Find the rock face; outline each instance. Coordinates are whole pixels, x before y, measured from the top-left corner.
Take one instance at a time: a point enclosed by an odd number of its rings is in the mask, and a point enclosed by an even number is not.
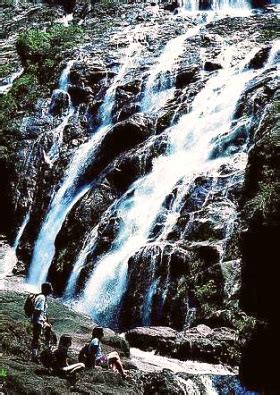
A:
[[[194,19],[181,11],[171,16],[177,3],[166,6],[127,4],[94,4],[90,2],[49,1],[39,5],[13,8],[6,7],[0,18],[7,28],[3,37],[0,60],[8,58],[12,68],[1,68],[1,83],[25,66],[22,74],[13,80],[8,92],[0,96],[1,109],[4,116],[0,118],[0,209],[1,219],[0,229],[12,242],[21,231],[17,251],[19,263],[14,272],[29,273],[39,244],[36,266],[53,283],[56,295],[83,300],[89,314],[94,314],[104,304],[112,302],[99,316],[112,326],[126,331],[141,326],[165,326],[176,337],[166,340],[162,332],[156,342],[164,355],[217,362],[237,363],[239,356],[234,331],[247,330],[248,314],[266,322],[275,336],[275,313],[277,305],[276,254],[279,225],[278,183],[279,154],[277,70],[277,56],[274,45],[278,20],[273,8],[241,18],[226,16],[206,23],[203,12]],[[248,76],[234,109],[222,125],[219,117],[227,111],[218,98],[241,75]],[[52,47],[45,44],[51,35],[59,50],[50,58],[43,57]],[[28,41],[19,43],[18,32],[24,32],[25,26],[34,26]],[[73,21],[53,27],[57,20],[61,22],[65,12],[73,14]],[[209,326],[212,333],[202,335],[197,328],[202,324]],[[181,152],[185,160],[173,161],[173,152]],[[160,388],[157,379],[151,378],[148,388]],[[109,274],[105,279],[97,274],[101,263],[105,265],[101,271]],[[209,9],[209,2],[202,1],[199,8]],[[92,306],[95,291],[100,299]],[[153,343],[156,334],[149,333],[148,338]],[[207,122],[197,129],[204,117]],[[211,96],[198,96],[211,91]]]
[[[23,315],[23,305],[26,295],[13,292],[0,291],[1,306],[1,321],[2,349],[1,369],[8,374],[2,377],[3,390],[9,393],[31,393],[35,394],[50,393],[61,395],[72,392],[79,394],[89,393],[94,394],[156,394],[160,393],[173,394],[184,394],[194,389],[198,391],[207,392],[212,385],[212,378],[208,375],[195,376],[187,373],[175,373],[167,369],[160,371],[144,371],[138,370],[136,365],[129,359],[129,347],[127,342],[107,327],[104,331],[105,335],[102,341],[103,347],[103,352],[107,353],[113,350],[117,350],[122,360],[127,377],[124,381],[119,375],[105,368],[86,370],[78,376],[76,382],[74,383],[56,375],[41,365],[32,363],[30,359],[31,325]],[[70,364],[77,361],[79,351],[84,344],[89,341],[93,323],[90,319],[69,309],[61,304],[51,300],[49,304],[51,321],[58,336],[64,333],[72,335],[72,345],[70,355]],[[226,376],[222,379],[219,375],[215,376],[215,386],[221,386],[218,381],[228,379],[228,389],[234,388],[236,377]],[[2,317],[2,311],[5,311],[5,318]]]
[[[236,332],[227,328],[218,328],[213,330],[205,325],[200,325],[189,330],[182,332],[177,332],[168,327],[152,327],[136,328],[131,330],[126,333],[126,338],[131,346],[147,351],[155,350],[157,354],[185,361],[190,360],[199,361],[203,361],[211,363],[220,363],[236,365],[240,360],[240,350],[238,342],[238,337]]]
[[[255,142],[250,152],[243,195],[243,215],[244,229],[241,240],[243,263],[242,273],[241,302],[243,309],[263,322],[257,324],[245,351],[241,367],[241,372],[244,382],[252,388],[265,388],[270,391],[278,389],[279,385],[275,377],[276,372],[274,364],[269,362],[271,357],[278,355],[280,348],[279,338],[277,334],[277,307],[279,303],[278,284],[276,272],[277,268],[277,242],[280,229],[279,200],[280,181],[279,176],[279,158],[280,146],[279,123],[279,91],[276,87],[269,92],[272,102],[262,114],[262,125],[256,132],[254,138]],[[268,359],[268,349],[270,351]]]

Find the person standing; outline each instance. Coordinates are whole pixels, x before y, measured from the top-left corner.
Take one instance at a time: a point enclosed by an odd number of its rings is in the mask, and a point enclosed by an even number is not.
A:
[[[32,362],[39,362],[40,335],[44,333],[45,338],[45,342],[48,347],[50,346],[51,333],[52,329],[51,325],[48,321],[47,316],[48,306],[47,301],[47,297],[52,294],[53,290],[51,283],[46,282],[41,285],[41,293],[36,296],[34,301],[34,305],[33,312],[31,319],[33,327],[33,334],[31,348],[32,346]]]

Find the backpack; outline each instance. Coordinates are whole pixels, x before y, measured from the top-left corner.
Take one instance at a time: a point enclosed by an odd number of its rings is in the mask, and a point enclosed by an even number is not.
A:
[[[50,348],[45,348],[40,354],[40,361],[44,367],[48,368],[53,368],[55,365],[55,359],[54,350]]]
[[[25,313],[26,317],[31,318],[33,314],[34,310],[35,298],[36,300],[37,294],[31,294],[29,295],[28,295],[25,301],[24,306],[23,308]]]
[[[82,349],[80,351],[78,359],[80,363],[81,362],[85,364],[86,364],[87,361],[89,357],[89,347],[90,343],[86,343]]]

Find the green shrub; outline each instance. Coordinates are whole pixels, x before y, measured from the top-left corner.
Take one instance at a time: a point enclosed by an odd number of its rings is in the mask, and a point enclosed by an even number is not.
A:
[[[0,66],[0,78],[3,78],[8,76],[12,71],[12,66],[9,64],[5,64]]]
[[[19,35],[17,42],[17,50],[21,58],[23,64],[27,70],[31,68],[37,75],[40,81],[43,82],[50,77],[54,69],[63,58],[63,52],[77,44],[82,40],[83,29],[78,26],[74,26],[66,27],[60,24],[58,24],[45,31],[36,28],[32,28]]]
[[[272,209],[272,207],[278,200],[279,195],[280,191],[280,185],[273,181],[267,182],[267,180],[259,183],[259,190],[257,194],[250,200],[245,208],[246,208],[249,213],[253,213],[257,211],[261,212],[264,217],[268,215]]]
[[[17,40],[17,50],[23,64],[25,71],[13,84],[12,88],[7,94],[0,97],[0,141],[5,142],[5,135],[10,126],[9,123],[15,119],[19,110],[30,112],[34,110],[34,106],[38,98],[43,96],[49,92],[48,85],[49,81],[56,81],[57,77],[59,64],[64,58],[63,52],[79,43],[82,39],[83,28],[75,26],[66,27],[60,24],[52,26],[49,30],[45,31],[35,28],[31,28],[20,34]],[[0,73],[7,75],[8,70],[7,66],[1,66]]]
[[[13,120],[16,116],[17,111],[23,109],[29,112],[33,110],[37,100],[41,95],[36,76],[32,74],[24,74],[20,77],[14,82],[12,87],[8,94],[0,96],[0,141],[5,142],[4,136],[5,132],[4,129],[8,126],[9,122]]]

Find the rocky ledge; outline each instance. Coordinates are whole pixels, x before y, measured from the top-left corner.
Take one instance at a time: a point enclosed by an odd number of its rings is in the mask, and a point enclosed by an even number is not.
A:
[[[139,348],[146,351],[156,350],[157,354],[183,360],[192,360],[211,363],[224,363],[233,365],[237,365],[240,360],[240,346],[237,333],[233,330],[228,328],[220,328],[212,329],[202,324],[185,331],[179,332],[167,327],[144,327],[132,329],[126,333],[126,338],[131,346]]]
[[[202,364],[204,369],[201,374],[188,373],[186,369],[177,367],[177,373],[169,369],[164,369],[164,365],[169,366],[163,357],[162,368],[154,366],[153,371],[135,358],[130,357],[130,345],[125,339],[106,327],[103,341],[103,349],[106,353],[116,349],[121,356],[127,375],[126,380],[106,369],[87,370],[79,376],[75,384],[56,376],[42,366],[31,362],[30,357],[31,327],[29,322],[24,316],[22,309],[26,294],[0,290],[1,310],[2,355],[1,362],[1,368],[5,374],[3,387],[6,394],[53,394],[62,395],[70,393],[79,394],[176,394],[206,393],[211,388],[219,393],[224,388],[231,389],[239,387],[238,379],[232,374],[233,370],[219,365]],[[71,360],[76,362],[78,352],[84,343],[88,341],[94,322],[89,318],[73,311],[52,298],[49,304],[50,319],[57,334],[68,333],[73,337]],[[144,343],[149,343],[152,348],[157,340],[161,340],[163,345],[166,340],[170,347],[179,335],[171,328],[138,328],[126,336],[133,346],[137,345],[135,338],[145,337]],[[210,335],[206,327],[200,326],[197,330],[201,337]],[[196,368],[199,373],[199,363]],[[146,340],[150,338],[150,343]],[[172,363],[176,363],[175,358]]]

